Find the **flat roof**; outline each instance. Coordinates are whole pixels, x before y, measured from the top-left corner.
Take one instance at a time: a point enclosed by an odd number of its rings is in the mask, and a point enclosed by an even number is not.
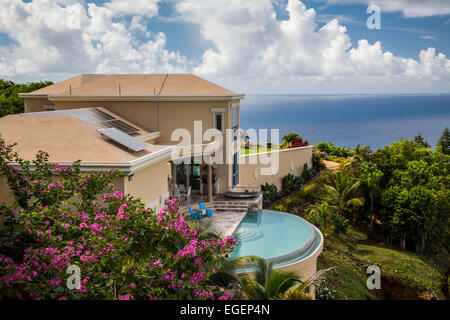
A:
[[[182,97],[187,96],[243,96],[192,74],[87,74],[82,74],[29,93],[19,95],[22,97],[45,96],[142,96],[167,96],[174,97],[178,96]]]
[[[102,126],[83,121],[67,115],[35,115],[27,114],[27,116],[19,115],[10,115],[0,118],[0,136],[7,144],[18,143],[14,150],[25,160],[34,160],[37,152],[41,150],[48,153],[50,162],[71,163],[80,159],[84,163],[107,164],[130,163],[139,159],[149,157],[153,154],[172,147],[168,146],[150,144],[147,148],[137,152],[132,151],[105,137],[97,132]],[[149,133],[142,129],[139,133],[144,134]]]

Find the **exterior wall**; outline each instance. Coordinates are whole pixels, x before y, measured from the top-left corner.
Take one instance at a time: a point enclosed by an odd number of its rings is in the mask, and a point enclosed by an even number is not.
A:
[[[0,206],[4,201],[6,206],[12,205],[14,198],[9,190],[9,187],[7,183],[6,179],[1,176],[0,177]]]
[[[123,192],[127,194],[129,193],[138,199],[139,196],[148,208],[159,210],[164,202],[168,197],[169,188],[168,187],[168,180],[171,176],[171,168],[170,163],[166,160],[165,160],[143,169],[134,173],[134,176],[130,182],[128,176],[124,176],[123,179],[124,187]]]
[[[157,107],[155,102],[145,102],[131,101],[127,102],[111,101],[74,102],[63,102],[57,101],[55,104],[55,110],[61,110],[78,108],[105,107],[116,113],[124,118],[134,122],[151,131],[157,131]]]
[[[42,106],[47,105],[54,104],[49,101],[49,100],[45,98],[41,99],[37,98],[30,98],[28,99],[24,99],[24,111],[25,113],[32,112],[41,112],[46,110]]]
[[[158,141],[161,144],[171,144],[175,143],[171,139],[172,132],[179,128],[187,129],[190,133],[193,140],[194,138],[194,121],[202,121],[202,135],[207,130],[214,127],[214,122],[212,108],[228,108],[228,102],[194,102],[160,102],[160,137]],[[225,114],[224,128],[229,128],[230,124],[227,118],[227,114]],[[192,141],[196,144],[200,143],[200,141]]]
[[[141,198],[148,208],[152,208],[157,210],[161,209],[161,205],[168,196],[168,177],[170,177],[171,172],[169,163],[165,160],[143,169],[134,173],[133,181],[129,181],[128,176],[119,176],[111,182],[115,185],[116,189],[126,194],[130,194],[137,198]],[[4,178],[0,177],[0,206],[4,200],[7,205],[11,205],[14,199]],[[55,175],[55,179],[59,178]]]
[[[279,159],[279,167],[278,171],[270,175],[261,175],[261,168],[270,168],[269,165],[261,163],[261,154],[243,155],[240,158],[240,186],[257,187],[266,183],[276,185],[279,190],[281,187],[281,179],[285,176],[290,173],[296,176],[300,175],[303,169],[304,164],[307,163],[310,169],[312,166],[312,155],[313,147],[311,146],[298,148],[283,150],[262,154],[263,156],[272,156],[272,161],[276,160],[276,153],[278,153]],[[257,175],[255,175],[255,170],[259,171]],[[293,164],[293,171],[291,168],[291,164]],[[271,167],[275,169],[274,165]]]
[[[191,135],[191,143],[206,143],[210,141],[194,141],[194,121],[202,121],[202,137],[206,130],[214,127],[214,114],[211,109],[214,108],[222,108],[225,110],[224,117],[224,129],[231,129],[231,105],[239,105],[239,101],[174,101],[164,101],[160,103],[149,101],[54,101],[55,110],[61,110],[77,108],[102,107],[106,107],[124,118],[134,122],[151,131],[160,131],[160,137],[151,143],[164,144],[177,144],[179,141],[172,141],[171,138],[173,131],[180,128],[188,130]],[[232,165],[226,163],[226,156],[229,151],[225,148],[223,152],[224,156],[224,164],[219,164],[215,165],[215,174],[220,178],[220,193],[226,192],[232,185]],[[26,112],[44,111],[42,106],[50,102],[46,99],[24,99],[27,106]],[[232,149],[239,151],[239,141],[233,144]],[[240,126],[240,115],[238,119]]]

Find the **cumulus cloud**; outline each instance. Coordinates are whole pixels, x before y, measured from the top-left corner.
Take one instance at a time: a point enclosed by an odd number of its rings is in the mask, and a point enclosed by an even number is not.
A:
[[[325,2],[329,4],[360,4],[369,5],[374,4],[379,5],[383,12],[402,12],[405,17],[411,18],[450,14],[450,1],[446,0],[314,0],[317,2]]]
[[[112,0],[103,4],[108,8],[111,9],[114,14],[131,15],[143,15],[148,17],[152,17],[158,14],[158,4],[161,0],[135,0],[131,1],[117,0]]]
[[[92,3],[85,6],[78,2],[67,0],[37,0],[27,3],[18,0],[0,1],[0,32],[6,33],[12,40],[12,44],[0,47],[0,76],[35,77],[50,75],[54,79],[69,74],[103,72],[187,72],[190,65],[186,58],[177,52],[169,52],[166,48],[166,35],[158,32],[147,32],[148,39],[138,41],[133,34],[133,29],[147,31],[139,17],[150,17],[157,14],[157,1],[139,1],[130,6],[128,1],[109,1],[100,6]],[[123,15],[129,15],[139,12],[129,27],[124,19],[116,19]]]
[[[354,48],[345,26],[341,25],[337,19],[333,19],[320,28],[316,23],[317,19],[315,10],[307,8],[302,2],[295,0],[288,0],[286,8],[290,18],[281,21],[277,20],[270,0],[249,0],[244,3],[238,0],[211,1],[207,0],[182,0],[177,5],[177,9],[182,18],[198,25],[202,36],[214,44],[214,48],[206,51],[203,56],[202,61],[194,70],[198,74],[222,81],[230,79],[234,82],[240,80],[244,84],[254,84],[257,91],[272,87],[292,91],[312,86],[328,85],[333,82],[344,82],[362,86],[366,84],[368,88],[375,83],[414,81],[427,77],[448,79],[450,72],[450,61],[442,54],[436,54],[435,49],[430,48],[421,52],[418,60],[403,58],[395,55],[388,51],[384,51],[380,42],[371,44],[366,40],[360,40]]]
[[[337,18],[320,25],[316,10],[306,7],[300,0],[277,1],[275,5],[283,7],[288,14],[284,20],[277,20],[273,0],[170,0],[175,6],[175,14],[170,18],[196,25],[202,38],[212,45],[206,49],[198,61],[190,61],[180,53],[167,50],[167,35],[157,30],[148,30],[147,22],[158,15],[158,0],[140,1],[124,1],[112,0],[99,4],[69,0],[36,0],[26,3],[19,0],[0,1],[0,32],[7,34],[13,41],[0,46],[0,77],[29,80],[45,79],[60,80],[77,73],[121,73],[192,72],[240,92],[363,92],[408,91],[413,92],[448,91],[450,79],[450,60],[433,48],[422,50],[415,59],[397,56],[383,48],[381,42],[370,43],[363,39],[353,43],[345,28]]]

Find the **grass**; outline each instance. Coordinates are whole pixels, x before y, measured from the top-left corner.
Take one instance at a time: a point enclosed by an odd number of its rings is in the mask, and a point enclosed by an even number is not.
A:
[[[318,260],[318,270],[336,266],[336,270],[327,275],[327,285],[337,299],[353,300],[370,299],[381,299],[389,297],[411,298],[415,299],[422,298],[430,298],[436,296],[441,299],[445,297],[442,291],[443,270],[429,262],[424,258],[414,253],[392,249],[366,244],[367,237],[365,233],[356,230],[350,227],[347,235],[336,236],[332,234],[325,236],[324,249]],[[369,290],[366,286],[367,275],[366,271],[367,267],[374,264],[380,265],[382,279],[381,282],[382,290]]]
[[[350,226],[346,235],[337,236],[331,233],[324,235],[324,248],[318,259],[317,271],[335,266],[335,269],[326,274],[326,285],[332,292],[336,299],[346,300],[386,299],[405,298],[413,299],[437,297],[442,300],[446,298],[442,290],[445,270],[433,264],[423,257],[412,252],[397,250],[369,243],[367,233]],[[313,195],[322,187],[326,179],[326,175],[322,175],[293,193],[271,204],[269,208],[273,209],[278,206],[287,207],[293,207],[290,211],[304,217],[304,211],[308,204],[314,201]],[[374,264],[379,265],[381,270],[381,290],[369,290],[366,286],[366,282],[369,275],[366,273],[367,267]]]
[[[263,153],[280,150],[278,146],[274,146],[274,148],[260,147],[253,147],[249,149],[241,148],[240,153],[240,155],[247,155],[252,154]]]
[[[318,259],[318,270],[324,269],[335,266],[337,268],[326,275],[326,281],[327,285],[337,300],[372,300],[378,298],[377,293],[368,289],[366,283],[367,276],[365,272],[364,264],[358,259],[356,259],[352,253],[354,249],[353,245],[358,242],[366,239],[365,235],[354,230],[350,229],[347,236],[336,237],[332,235],[325,236],[324,248]]]
[[[379,265],[381,269],[382,275],[386,280],[398,283],[414,291],[427,291],[438,296],[443,297],[441,289],[443,278],[443,271],[420,256],[414,253],[367,245],[363,245],[358,248],[356,256],[368,263],[375,263]]]

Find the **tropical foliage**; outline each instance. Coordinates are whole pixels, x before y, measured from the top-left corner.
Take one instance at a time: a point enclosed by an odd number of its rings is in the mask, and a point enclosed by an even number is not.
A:
[[[146,209],[141,201],[116,190],[111,181],[118,174],[114,171],[85,174],[80,171],[79,162],[70,167],[49,164],[47,154],[39,152],[33,162],[25,161],[13,152],[13,146],[0,141],[0,174],[5,177],[15,201],[9,205],[3,204],[0,208],[0,214],[6,218],[0,232],[0,299],[229,299],[230,293],[219,287],[212,285],[209,279],[221,266],[237,243],[230,236],[224,239],[212,238],[211,233],[198,232],[189,226],[180,210],[177,200],[170,200],[158,214]],[[69,282],[68,267],[80,269],[80,282]],[[66,283],[72,283],[75,287],[68,287]]]
[[[14,114],[24,112],[24,103],[23,99],[18,96],[19,93],[26,93],[34,91],[40,89],[49,85],[54,84],[49,81],[31,82],[24,84],[17,84],[13,82],[0,79],[0,117],[10,114]]]
[[[446,155],[450,155],[450,132],[447,126],[444,130],[444,131],[438,142],[438,147],[442,148],[440,149],[442,150],[440,151]]]
[[[314,274],[304,282],[293,272],[274,269],[274,263],[265,259],[254,256],[246,256],[231,260],[223,264],[221,269],[211,277],[211,282],[218,286],[226,288],[233,298],[257,300],[272,300],[276,299],[289,300],[307,300],[311,299],[311,288],[323,277],[324,273],[331,269],[322,270]],[[253,270],[251,277],[241,271],[250,266]]]

